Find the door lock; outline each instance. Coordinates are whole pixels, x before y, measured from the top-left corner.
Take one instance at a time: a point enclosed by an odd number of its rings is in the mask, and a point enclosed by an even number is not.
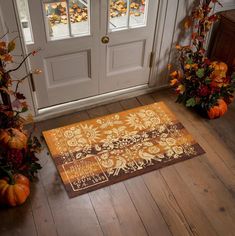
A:
[[[110,40],[108,36],[103,36],[101,40],[102,43],[105,44],[109,43],[109,39]]]

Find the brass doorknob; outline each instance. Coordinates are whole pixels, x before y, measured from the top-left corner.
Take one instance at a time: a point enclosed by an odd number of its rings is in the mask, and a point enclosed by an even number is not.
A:
[[[109,37],[107,36],[103,36],[101,40],[102,43],[105,44],[109,43]]]

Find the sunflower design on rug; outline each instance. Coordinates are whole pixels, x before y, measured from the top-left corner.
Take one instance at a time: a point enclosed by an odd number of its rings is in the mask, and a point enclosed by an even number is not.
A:
[[[160,102],[149,105],[94,119],[81,122],[67,126],[43,132],[45,138],[53,159],[64,183],[69,196],[73,197],[78,195],[141,174],[181,161],[189,159],[204,153],[203,149],[199,145],[170,111],[164,103]]]

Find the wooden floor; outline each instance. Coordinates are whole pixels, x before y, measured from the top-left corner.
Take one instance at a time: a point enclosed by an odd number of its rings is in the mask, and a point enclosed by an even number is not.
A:
[[[235,118],[235,104],[231,105],[229,112],[221,119],[211,121],[205,120],[196,114],[187,110],[181,105],[174,103],[175,98],[171,92],[167,91],[156,92],[156,93],[126,100],[40,123],[38,127],[38,132],[95,117],[163,100],[171,109],[199,143],[206,151],[205,155],[130,179],[122,182],[75,198],[69,199],[51,159],[46,150],[41,154],[40,159],[43,168],[40,173],[39,179],[32,187],[32,193],[29,200],[22,206],[17,208],[0,210],[0,236],[13,235],[32,236],[36,235],[49,236],[59,235],[63,236],[104,235],[126,235],[130,236],[145,235],[163,236],[168,235],[201,235],[210,236],[219,235],[224,236],[235,235]]]

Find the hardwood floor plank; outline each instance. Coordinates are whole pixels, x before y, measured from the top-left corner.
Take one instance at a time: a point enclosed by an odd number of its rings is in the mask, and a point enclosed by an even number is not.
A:
[[[160,210],[159,210],[158,206],[152,197],[151,193],[150,193],[145,184],[142,177],[135,177],[135,178],[125,181],[125,185],[129,194],[130,194],[132,200],[147,230],[149,235],[160,235],[165,236],[172,235],[165,220],[162,215]]]
[[[177,165],[176,167],[179,174],[183,180],[191,190],[197,201],[200,205],[201,209],[203,209],[204,213],[210,221],[213,226],[219,235],[232,235],[235,230],[234,220],[235,216],[235,208],[234,199],[224,186],[218,179],[212,171],[201,161],[195,159],[185,162],[185,165]]]
[[[123,108],[125,110],[130,109],[141,106],[141,105],[136,98],[132,98],[130,99],[124,100],[120,102],[120,104]]]
[[[166,183],[162,177],[160,173],[160,171],[153,171],[143,176],[144,180],[145,183],[147,187],[159,208],[173,235],[179,236],[186,235],[193,235],[193,233],[187,221],[176,200],[174,196]]]
[[[114,236],[118,235],[122,235],[122,232],[120,223],[117,215],[113,206],[112,199],[109,187],[105,187],[94,192],[88,193],[90,197],[91,201],[96,213],[103,231],[104,235],[110,235]]]
[[[53,236],[57,235],[57,232],[55,224],[51,210],[46,195],[45,191],[42,184],[42,180],[39,173],[39,176],[38,181],[34,182],[31,186],[31,193],[30,198],[33,211],[33,215],[35,223],[36,228],[38,233],[38,235],[48,235]]]
[[[215,230],[213,226],[203,211],[190,190],[179,175],[175,168],[175,166],[170,166],[166,168],[163,168],[160,172],[170,189],[182,211],[187,220],[194,235],[217,235],[217,232]]]
[[[38,235],[36,229],[32,212],[31,207],[30,199],[28,199],[25,203],[24,205],[14,208],[0,208],[0,235],[3,236],[13,236],[30,235],[34,236]]]
[[[146,230],[128,194],[123,182],[98,190],[89,194],[98,217],[103,231],[105,235],[142,235],[147,235]],[[90,118],[94,118],[112,113],[106,106],[102,106],[87,110]]]
[[[46,130],[57,128],[68,125],[81,121],[85,120],[89,118],[86,112],[85,111],[82,111],[68,115],[59,117],[52,119],[47,120],[42,122],[37,123],[36,126],[37,127],[39,128],[40,126],[41,131],[43,128],[44,132]]]

